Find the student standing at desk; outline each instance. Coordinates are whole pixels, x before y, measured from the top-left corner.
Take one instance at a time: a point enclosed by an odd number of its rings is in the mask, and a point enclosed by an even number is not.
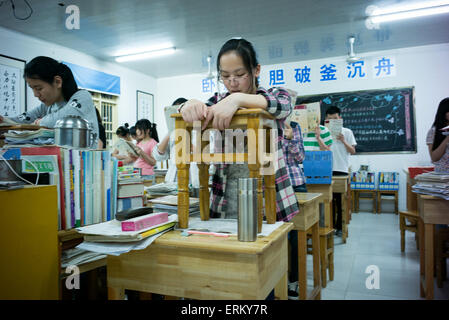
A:
[[[349,155],[354,155],[356,151],[355,147],[357,143],[351,130],[343,127],[341,133],[336,137],[336,141],[332,144],[331,148],[333,159],[333,176],[343,176],[348,175],[349,167]],[[334,226],[337,231],[337,235],[341,235],[342,231],[342,200],[340,194],[334,193],[333,198],[336,215],[334,215]],[[337,119],[342,119],[340,115],[340,108],[331,105],[326,111],[326,120]]]
[[[157,161],[162,161],[169,160],[168,169],[165,178],[165,183],[176,182],[177,180],[177,169],[174,158],[175,151],[174,138],[169,132],[155,148],[153,148],[152,154],[153,158]],[[190,172],[189,176],[190,182],[195,188],[199,188],[199,178],[198,168],[195,163],[190,163]],[[175,114],[179,106],[188,100],[184,98],[177,98],[172,104],[173,110]],[[174,122],[173,118],[165,120]]]
[[[230,39],[222,46],[217,59],[217,68],[219,79],[225,86],[228,91],[225,95],[216,94],[205,103],[197,100],[189,100],[179,108],[185,122],[203,121],[203,130],[210,121],[215,129],[222,130],[228,128],[235,112],[240,108],[260,108],[265,110],[276,118],[274,125],[278,132],[276,158],[278,165],[275,173],[277,221],[290,221],[299,211],[298,203],[289,178],[282,149],[284,121],[291,111],[291,99],[288,92],[284,89],[279,87],[267,89],[260,87],[257,79],[260,73],[260,65],[257,60],[255,51],[251,43],[243,39]],[[228,217],[237,218],[237,194],[238,178],[250,177],[247,164],[218,164],[213,166],[214,173],[213,177],[210,214],[212,218]]]
[[[283,150],[287,165],[287,170],[295,192],[307,192],[304,173],[300,165],[303,161],[305,157],[304,145],[300,125],[294,121],[289,124],[285,123]],[[298,299],[298,239],[297,230],[291,230],[288,235],[288,239],[290,244],[291,249],[289,283],[289,288],[288,293],[289,299]]]
[[[445,136],[441,129],[449,125],[449,98],[445,98],[440,102],[435,118],[432,128],[428,132],[426,142],[428,146],[431,159],[435,166],[435,172],[449,172],[449,135]]]
[[[97,143],[99,136],[99,127],[96,113],[92,98],[89,92],[85,90],[78,89],[71,70],[68,66],[51,58],[43,56],[39,56],[27,63],[24,70],[24,76],[29,87],[33,90],[34,96],[41,101],[40,105],[16,117],[12,117],[11,120],[21,123],[32,123],[49,128],[53,128],[58,120],[62,119],[66,116],[79,116],[87,120],[92,127],[96,140],[93,147],[97,147]],[[0,115],[0,123],[4,120]]]

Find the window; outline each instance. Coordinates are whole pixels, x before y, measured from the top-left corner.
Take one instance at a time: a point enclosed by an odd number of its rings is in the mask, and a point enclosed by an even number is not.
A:
[[[97,108],[101,115],[102,123],[105,129],[106,133],[106,139],[107,143],[106,148],[109,148],[113,146],[116,140],[116,136],[115,132],[118,127],[117,115],[118,109],[118,101],[120,97],[92,91],[88,91],[91,93],[95,107]]]

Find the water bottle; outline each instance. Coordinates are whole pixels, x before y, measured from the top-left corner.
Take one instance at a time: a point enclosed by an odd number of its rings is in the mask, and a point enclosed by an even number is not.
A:
[[[257,193],[258,178],[240,178],[238,182],[238,188],[239,192],[238,201],[238,241],[249,242],[256,241],[257,237],[258,221]]]

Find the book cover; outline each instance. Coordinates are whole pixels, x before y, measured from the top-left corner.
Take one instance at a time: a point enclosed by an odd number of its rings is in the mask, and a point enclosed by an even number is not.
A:
[[[315,129],[317,125],[319,125],[321,118],[320,103],[318,102],[314,102],[316,103],[312,103],[306,104],[307,113],[308,131],[309,132],[313,132]]]
[[[74,188],[74,179],[73,164],[74,166],[73,157],[73,150],[69,148],[69,172],[70,192],[70,208],[71,224],[71,228],[75,227],[76,222],[75,213],[75,209]]]
[[[60,208],[61,226],[61,230],[66,228],[66,213],[65,198],[64,179],[63,156],[64,152],[62,148],[55,146],[48,147],[24,147],[20,148],[21,155],[53,155],[57,156],[57,159],[59,171],[59,194]]]
[[[80,194],[81,190],[80,179],[80,174],[81,166],[80,159],[79,150],[74,149],[72,150],[73,168],[74,193],[74,205],[75,223],[75,227],[80,227],[81,225],[81,203]]]
[[[64,187],[65,207],[65,225],[64,229],[70,229],[71,227],[71,211],[70,190],[70,151],[67,149],[63,149],[64,157],[63,155],[64,163],[64,171],[63,175],[64,179]]]

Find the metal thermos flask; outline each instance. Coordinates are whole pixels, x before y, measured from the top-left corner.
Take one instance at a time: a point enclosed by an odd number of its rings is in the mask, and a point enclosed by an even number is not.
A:
[[[257,237],[258,224],[257,195],[257,188],[258,178],[240,178],[238,182],[239,195],[238,198],[238,240],[240,241],[249,242],[256,241]]]

